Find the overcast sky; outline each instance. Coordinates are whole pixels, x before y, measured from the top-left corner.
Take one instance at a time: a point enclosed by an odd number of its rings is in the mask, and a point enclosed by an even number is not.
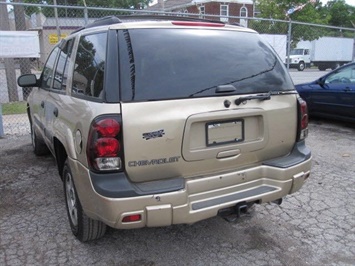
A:
[[[350,5],[355,6],[355,0],[345,0],[346,3]],[[329,1],[327,0],[321,0],[323,4],[327,3]]]
[[[355,6],[355,0],[346,0],[346,3],[350,5]]]

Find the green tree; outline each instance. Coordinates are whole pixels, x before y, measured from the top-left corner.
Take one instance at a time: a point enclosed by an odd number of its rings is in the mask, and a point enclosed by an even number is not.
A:
[[[258,4],[257,6],[260,12],[260,17],[267,18],[280,19],[282,20],[290,18],[295,21],[308,22],[319,24],[328,24],[329,17],[328,19],[322,9],[322,3],[318,0],[312,4],[307,0],[301,0],[297,1],[289,0],[259,0]],[[289,9],[298,7],[302,5],[305,4],[305,6],[300,10],[288,15],[286,13]]]
[[[329,23],[333,26],[346,27],[352,28],[355,27],[355,6],[351,6],[347,4],[344,0],[335,0],[333,1],[329,1],[326,6],[327,9],[329,13],[330,17]]]
[[[122,8],[126,8],[124,9],[130,8],[139,9],[143,7],[148,5],[153,0],[89,0],[91,1],[87,1],[87,4],[91,6],[103,7]]]
[[[148,5],[153,0],[91,0],[87,0],[86,3],[88,7],[105,7],[110,8],[133,9],[141,9]],[[35,13],[42,12],[45,16],[50,17],[54,17],[54,9],[50,7],[46,8],[46,7],[40,8],[42,7],[26,7],[24,12],[28,15]],[[73,9],[67,8],[58,8],[58,13],[59,17],[83,17],[83,11],[79,9],[71,8]],[[84,6],[84,0],[57,0],[57,5],[68,6]],[[23,3],[27,3],[47,5],[53,5],[55,1],[51,0],[23,0]]]
[[[318,0],[312,4],[307,0],[301,0],[297,1],[289,0],[259,0],[258,8],[260,12],[260,16],[264,18],[270,18],[274,19],[287,20],[312,23],[317,24],[323,24],[327,25],[331,16],[323,9],[322,5]],[[300,39],[307,40],[313,40],[318,38],[323,35],[324,35],[324,31],[320,28],[316,29],[316,28],[307,26],[305,25],[293,24],[292,33],[292,40],[295,45]],[[269,27],[265,33],[287,32],[287,24],[280,26],[280,22],[274,25]],[[301,10],[296,11],[291,14],[287,15],[287,11],[293,8],[296,8],[302,5],[304,5]],[[281,31],[278,31],[280,27],[282,27]]]

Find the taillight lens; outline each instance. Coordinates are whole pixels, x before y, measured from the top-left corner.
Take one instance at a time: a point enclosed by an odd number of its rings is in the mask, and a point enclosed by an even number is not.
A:
[[[113,137],[117,136],[120,131],[121,127],[119,122],[114,119],[110,118],[106,118],[108,119],[104,119],[97,122],[95,126],[95,130],[103,137]]]
[[[123,170],[123,158],[122,133],[121,120],[119,116],[115,116],[109,117],[103,116],[95,119],[92,124],[90,129],[87,148],[87,155],[90,167],[94,170],[99,171],[116,171]]]
[[[95,144],[95,152],[98,157],[115,157],[120,149],[120,144],[118,140],[114,138],[105,138],[105,137],[97,140],[97,141]]]
[[[299,97],[298,100],[298,128],[297,141],[299,141],[305,139],[308,135],[308,111],[307,104],[303,99]]]

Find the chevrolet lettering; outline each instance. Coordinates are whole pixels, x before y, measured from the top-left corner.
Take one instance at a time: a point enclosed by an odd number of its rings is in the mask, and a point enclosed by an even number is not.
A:
[[[166,158],[154,159],[150,160],[132,161],[128,162],[128,166],[131,167],[142,166],[146,166],[164,164],[178,162],[180,158],[180,156],[176,156],[174,157]]]

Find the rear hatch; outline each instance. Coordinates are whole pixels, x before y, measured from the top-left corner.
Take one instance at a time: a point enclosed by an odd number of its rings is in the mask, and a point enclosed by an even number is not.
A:
[[[281,61],[267,44],[263,42],[257,33],[235,27],[200,27],[194,27],[193,23],[189,27],[181,26],[162,28],[138,28],[118,31],[120,62],[121,93],[125,167],[128,177],[134,182],[141,182],[181,177],[190,177],[205,176],[260,165],[263,161],[288,154],[294,145],[297,128],[297,102],[293,84]]]

